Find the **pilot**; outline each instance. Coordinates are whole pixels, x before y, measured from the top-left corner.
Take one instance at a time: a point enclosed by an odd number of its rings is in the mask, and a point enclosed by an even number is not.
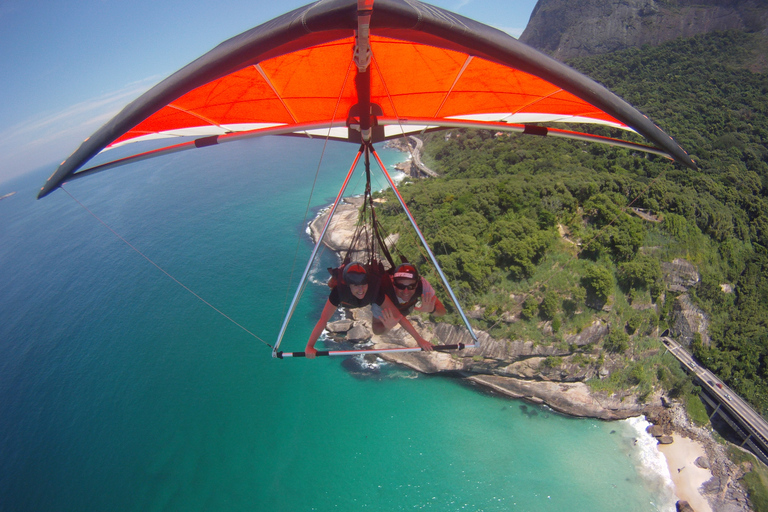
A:
[[[318,355],[314,345],[338,307],[343,306],[352,309],[374,304],[380,311],[385,311],[388,317],[397,317],[402,326],[412,335],[422,349],[426,351],[432,351],[432,345],[422,337],[418,333],[406,318],[400,314],[387,294],[380,293],[380,285],[383,279],[377,272],[367,269],[361,262],[351,262],[345,266],[341,275],[341,279],[331,279],[332,288],[321,315],[310,336],[305,349],[305,356],[311,359]]]

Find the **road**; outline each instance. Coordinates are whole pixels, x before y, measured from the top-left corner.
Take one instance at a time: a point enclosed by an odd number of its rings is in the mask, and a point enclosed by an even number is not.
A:
[[[420,170],[422,172],[428,176],[432,177],[436,177],[439,175],[434,171],[433,171],[421,162],[421,157],[423,142],[422,140],[416,137],[410,136],[409,139],[415,142],[416,148],[412,151],[413,159],[413,164],[417,166]]]
[[[692,356],[687,351],[671,338],[663,336],[661,339],[669,351],[687,368],[689,372],[695,375],[700,382],[702,387],[726,409],[732,418],[745,430],[755,438],[755,442],[759,445],[759,449],[763,452],[761,458],[765,463],[768,458],[768,422],[721,380],[711,372],[698,364]]]

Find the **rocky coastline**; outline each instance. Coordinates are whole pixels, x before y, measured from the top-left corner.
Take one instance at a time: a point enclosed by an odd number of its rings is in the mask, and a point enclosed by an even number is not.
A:
[[[693,487],[695,508],[678,501],[678,510],[713,510],[731,512],[750,510],[745,491],[737,481],[744,471],[729,460],[722,445],[716,442],[709,430],[696,427],[690,422],[681,404],[670,400],[658,392],[641,400],[636,394],[630,392],[609,394],[592,390],[586,383],[589,378],[609,376],[612,362],[608,359],[599,370],[591,365],[580,366],[573,357],[575,348],[595,345],[609,333],[609,326],[597,318],[591,325],[572,335],[561,345],[539,345],[530,341],[495,339],[483,331],[475,330],[481,345],[453,352],[432,352],[388,353],[368,356],[373,363],[377,357],[424,374],[449,375],[504,396],[546,406],[559,413],[576,417],[589,417],[604,420],[619,420],[643,415],[654,425],[651,433],[662,443],[670,443],[675,439],[693,439],[707,455],[699,457],[701,464],[706,465],[711,476],[701,488]],[[393,348],[414,346],[412,338],[399,325],[384,335],[372,334],[370,308],[351,310],[348,319],[330,323],[327,330],[330,338],[349,343],[365,343],[368,348]],[[353,197],[340,204],[324,239],[324,244],[336,252],[346,249],[355,227],[360,202]],[[471,344],[471,338],[464,328],[418,316],[410,317],[413,326],[427,339],[437,344]],[[706,336],[706,321],[684,293],[675,300],[675,330],[678,337],[692,339],[697,332]],[[668,287],[682,293],[698,281],[698,274],[691,264],[683,260],[676,260],[663,268]],[[309,226],[313,241],[318,239],[329,213],[327,208]],[[561,362],[555,365],[547,363],[554,358]],[[515,315],[511,313],[506,320],[515,321]],[[470,315],[483,313],[475,310]]]

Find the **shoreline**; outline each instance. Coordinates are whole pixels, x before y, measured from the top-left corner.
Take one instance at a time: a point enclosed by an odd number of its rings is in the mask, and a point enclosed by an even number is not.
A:
[[[399,354],[378,354],[380,358],[425,374],[454,374],[468,382],[499,393],[507,397],[547,406],[561,414],[576,417],[587,417],[610,421],[623,420],[642,416],[654,425],[665,413],[666,405],[659,394],[646,404],[638,403],[635,395],[613,396],[592,392],[584,382],[571,382],[522,379],[495,374],[471,372],[455,364],[455,358],[445,353],[424,354],[420,353]],[[723,457],[712,457],[707,454],[708,444],[697,435],[690,439],[690,424],[680,404],[674,404],[675,410],[669,414],[674,418],[666,422],[672,425],[672,444],[657,444],[656,448],[665,461],[678,503],[686,502],[697,512],[750,510],[738,506],[731,500],[725,500],[725,491],[720,492],[720,481],[716,485],[718,493],[700,491],[705,482],[713,481],[713,471],[695,465],[696,460],[707,459],[710,464],[719,465],[717,473],[729,473]],[[339,206],[323,241],[326,246],[338,254],[354,230],[359,202],[346,198]],[[375,347],[390,348],[410,345],[403,330],[397,327],[387,335],[370,337]],[[329,208],[325,208],[309,223],[308,230],[312,240],[317,240],[329,213]],[[428,339],[435,337],[436,324],[416,320],[413,325]],[[351,310],[355,324],[362,324],[370,331],[370,310]],[[483,349],[468,348],[465,355],[471,359],[484,356]],[[719,494],[717,508],[713,508],[707,495]],[[446,340],[440,337],[446,344],[454,344],[456,340]]]
[[[707,459],[706,449],[703,444],[675,433],[671,434],[674,441],[670,444],[659,444],[657,448],[665,456],[671,479],[675,486],[675,493],[679,500],[687,502],[695,512],[714,512],[709,503],[699,490],[701,486],[712,478],[712,472],[708,469],[699,467],[695,462],[701,458]]]

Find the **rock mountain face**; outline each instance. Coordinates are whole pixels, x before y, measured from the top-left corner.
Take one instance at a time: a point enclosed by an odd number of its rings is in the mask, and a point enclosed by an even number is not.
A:
[[[521,37],[520,41],[545,52],[560,60],[612,52],[646,44],[655,45],[680,37],[691,37],[698,34],[723,30],[736,29],[762,33],[768,35],[768,3],[764,0],[547,0],[539,0]]]

